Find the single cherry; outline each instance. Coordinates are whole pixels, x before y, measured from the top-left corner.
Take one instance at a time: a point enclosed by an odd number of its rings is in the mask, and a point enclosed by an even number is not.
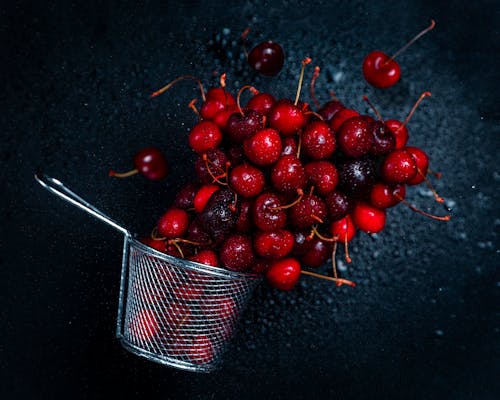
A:
[[[406,191],[404,184],[389,185],[384,183],[378,182],[373,187],[370,193],[369,199],[371,204],[376,207],[382,209],[386,209],[394,206],[400,202],[405,197]]]
[[[355,225],[360,229],[368,233],[376,233],[380,231],[384,228],[386,219],[386,214],[385,210],[375,207],[367,203],[363,202],[359,202],[356,206],[354,210],[352,215]]]
[[[243,163],[233,168],[230,173],[229,182],[232,189],[238,194],[244,197],[254,197],[261,193],[265,185],[265,178],[263,172],[259,169],[247,163]]]
[[[325,203],[327,208],[327,212],[328,218],[332,221],[336,221],[341,219],[352,212],[355,206],[355,203],[352,199],[342,192],[336,190],[325,197]]]
[[[339,188],[346,194],[355,198],[360,198],[366,196],[370,191],[376,180],[376,167],[374,162],[371,158],[365,157],[366,158],[354,159],[350,159],[339,161],[337,165],[339,174]]]
[[[146,245],[156,250],[161,252],[165,252],[166,246],[166,244],[164,240],[156,240],[150,237],[145,237],[140,239],[141,242]]]
[[[284,155],[286,156],[281,156],[272,169],[271,176],[271,181],[274,188],[280,192],[287,193],[295,193],[297,189],[301,189],[304,187],[306,178],[304,168],[299,158],[294,155]]]
[[[201,182],[206,184],[218,182],[225,178],[226,171],[228,160],[228,158],[224,151],[218,148],[209,150],[205,153],[199,155],[195,162],[195,171],[198,178]]]
[[[189,216],[185,210],[174,207],[170,207],[161,217],[157,225],[158,230],[158,234],[163,237],[170,239],[182,237],[187,231],[189,224]]]
[[[229,139],[236,143],[243,143],[244,140],[249,138],[258,131],[264,129],[264,120],[263,115],[256,111],[252,110],[248,110],[243,114],[238,112],[234,113],[229,117],[225,130]]]
[[[257,72],[266,76],[276,76],[281,70],[284,63],[284,53],[282,48],[278,43],[271,41],[266,41],[259,44],[252,49],[248,55],[248,64]]]
[[[300,260],[303,265],[308,267],[315,268],[321,267],[327,261],[331,254],[331,245],[317,237],[315,237],[310,240],[305,243],[307,243],[306,248],[302,255],[300,256]]]
[[[134,158],[134,169],[130,171],[122,173],[119,173],[113,170],[109,170],[109,176],[123,178],[131,176],[140,173],[150,180],[161,180],[167,176],[169,169],[168,164],[165,157],[161,151],[154,147],[147,147],[137,153]]]
[[[288,217],[291,225],[300,229],[307,228],[313,225],[313,224],[322,223],[327,213],[326,205],[320,197],[313,194],[304,194],[298,202],[290,208]]]
[[[196,194],[199,189],[199,185],[195,183],[189,183],[181,187],[175,198],[175,202],[174,203],[176,207],[184,209],[194,208],[194,198]]]
[[[272,286],[281,290],[291,290],[298,282],[300,277],[301,271],[300,263],[294,258],[287,258],[280,260],[273,263],[266,272],[266,276],[268,283]]]
[[[302,134],[302,148],[305,154],[311,158],[316,160],[325,159],[331,156],[334,152],[336,148],[336,143],[335,136],[329,127],[328,124],[322,121],[313,121],[307,125]]]
[[[250,138],[244,141],[243,145],[244,153],[248,158],[249,160],[258,165],[263,166],[272,164],[276,162],[280,156],[282,148],[282,144],[280,134],[274,129],[268,128],[257,132]]]
[[[203,250],[190,257],[189,256],[189,260],[197,262],[203,264],[216,267],[217,265],[218,267],[218,257],[216,252],[212,250]]]
[[[345,121],[340,128],[339,132],[337,134],[337,140],[339,148],[347,155],[351,157],[358,158],[368,153],[372,147],[373,141],[373,135],[370,129],[370,124],[364,117],[358,116],[360,117],[353,117]]]
[[[254,241],[254,245],[257,255],[266,259],[280,259],[285,257],[292,251],[294,244],[294,236],[290,231],[283,229],[270,232],[258,232],[255,236]]]
[[[325,160],[313,161],[306,164],[304,168],[308,185],[313,187],[320,195],[325,196],[334,191],[338,183],[338,173],[337,169],[333,163]]]
[[[331,121],[334,116],[338,113],[346,108],[342,103],[338,100],[333,99],[324,104],[323,106],[318,112],[324,119],[326,121]]]
[[[375,156],[385,155],[395,149],[396,141],[395,135],[392,132],[386,125],[383,121],[373,121],[369,127],[373,137],[373,141],[369,153]]]
[[[345,243],[350,242],[354,237],[356,233],[356,227],[352,218],[349,214],[343,218],[337,221],[333,221],[330,226],[330,232],[334,238],[335,237],[337,241]]]
[[[267,115],[276,102],[276,99],[271,94],[267,93],[259,93],[250,98],[246,106],[246,109],[255,111],[263,115]]]
[[[275,104],[269,113],[269,122],[270,126],[280,132],[281,135],[286,136],[290,136],[294,135],[306,125],[306,117],[299,107],[288,99],[282,99]]]
[[[238,271],[246,271],[250,269],[254,260],[254,254],[252,242],[249,236],[241,234],[233,234],[225,240],[221,247],[220,254],[220,258],[222,265],[231,270]]]
[[[284,227],[286,223],[287,219],[286,211],[282,207],[282,201],[275,193],[263,193],[256,198],[252,208],[253,222],[257,228],[263,231],[275,231]]]
[[[358,112],[352,109],[348,109],[344,108],[334,115],[330,121],[330,127],[334,132],[338,132],[343,123],[349,119],[360,115]]]
[[[381,175],[385,182],[392,184],[403,183],[407,183],[417,175],[417,169],[415,160],[411,154],[404,149],[397,149],[388,154],[384,160],[381,169]]]
[[[206,153],[208,151],[217,148],[220,144],[222,140],[222,135],[221,131],[217,125],[211,121],[205,120],[198,123],[192,128],[188,138],[190,147],[197,153],[200,154]]]
[[[419,184],[425,180],[426,176],[429,166],[429,158],[427,154],[422,150],[416,147],[408,146],[410,147],[405,147],[406,151],[411,154],[415,162],[417,170],[417,174],[413,178],[406,182],[409,185],[415,185]]]

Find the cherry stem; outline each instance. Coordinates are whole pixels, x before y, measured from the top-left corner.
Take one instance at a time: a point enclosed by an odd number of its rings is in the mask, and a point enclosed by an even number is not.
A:
[[[334,278],[338,278],[336,264],[335,256],[336,258],[337,245],[337,241],[335,241],[333,245],[332,256],[332,266]]]
[[[329,93],[332,100],[339,101],[338,97],[336,96],[334,91],[332,90],[331,89]]]
[[[247,27],[243,32],[241,35],[242,44],[243,50],[244,53],[246,58],[248,58],[248,52],[246,48],[246,43],[247,37],[250,32],[250,27]]]
[[[435,27],[435,22],[432,18],[431,20],[431,24],[426,28],[419,33],[414,37],[405,45],[401,48],[395,53],[387,60],[383,63],[386,64],[391,60],[395,59],[397,56],[403,52],[421,37],[431,30]]]
[[[428,168],[427,172],[433,175],[438,179],[441,179],[442,175],[442,173],[431,170],[433,169]]]
[[[383,119],[381,115],[373,104],[365,94],[363,97],[363,99],[366,103],[367,102],[370,107],[374,112],[378,120],[383,122]]]
[[[319,217],[313,214],[311,214],[310,217],[319,223],[324,223],[324,221]]]
[[[403,128],[409,121],[418,107],[419,105],[425,97],[430,97],[432,96],[431,92],[427,91],[420,95],[419,99],[417,100],[405,119],[402,124],[400,125],[396,131],[397,132]]]
[[[442,216],[435,216],[417,208],[413,205],[404,199],[399,195],[395,194],[393,195],[409,208],[413,211],[430,218],[433,219],[443,221],[448,221],[451,219],[450,215]]]
[[[154,92],[150,95],[150,99],[158,96],[168,90],[174,85],[178,82],[182,80],[191,79],[197,82],[201,92],[201,96],[204,102],[206,100],[205,91],[203,86],[200,80],[193,76],[189,75],[184,75],[175,79],[160,89]]]
[[[346,262],[348,263],[352,263],[352,259],[349,255],[348,246],[347,234],[347,230],[348,226],[347,226],[349,222],[347,220],[346,225],[346,229],[344,239],[345,257]]]
[[[135,175],[140,172],[139,171],[138,169],[132,169],[132,170],[122,173],[117,172],[113,170],[109,170],[108,174],[110,177],[125,178]]]
[[[299,130],[298,135],[297,151],[296,156],[297,158],[301,158],[300,157],[302,142],[302,130]]]
[[[442,204],[445,200],[440,196],[437,193],[437,192],[432,185],[423,172],[418,168],[417,169],[418,173],[424,178],[424,181],[433,194],[435,201]]]
[[[304,194],[303,190],[299,188],[300,189],[297,189],[298,198],[291,203],[287,205],[280,206],[271,208],[272,211],[279,210],[287,209],[292,207],[300,202]]]
[[[193,99],[192,99],[188,105],[189,108],[193,110],[194,113],[199,117],[200,117],[200,114],[196,106],[195,105],[197,101],[197,99],[195,98]]]
[[[221,88],[225,89],[224,88],[226,87],[226,83],[227,73],[223,73],[222,75],[221,73],[220,80],[220,84]]]
[[[316,112],[312,111],[308,111],[303,114],[305,115],[313,115],[315,116],[322,121],[324,121],[324,120],[323,116],[322,116]]]
[[[155,226],[152,231],[150,237],[154,240],[162,241],[167,239],[165,238],[167,237],[159,237],[158,234],[158,230],[156,226]]]
[[[171,244],[175,246],[179,252],[182,258],[185,258],[184,254],[181,248],[177,242],[175,241],[174,240]]]
[[[320,66],[315,66],[314,70],[310,85],[310,95],[316,107],[319,109],[321,106],[320,102],[318,100],[315,95],[315,83],[320,74]]]
[[[206,153],[204,153],[202,157],[205,162],[205,164],[207,171],[212,178],[213,182],[217,182],[221,185],[227,186],[229,184],[226,182],[220,181],[221,178],[227,178],[229,165],[231,163],[227,162],[226,165],[226,169],[225,171],[214,163],[209,159]],[[209,163],[213,165],[217,168],[222,172],[221,174],[216,176],[211,169]]]
[[[294,103],[294,105],[297,105],[300,97],[300,93],[301,91],[304,74],[305,70],[305,66],[310,63],[311,63],[312,59],[308,57],[307,57],[303,59],[301,65],[301,70],[299,78],[298,89],[297,87],[296,97]]]
[[[184,243],[189,244],[196,246],[205,246],[210,243],[203,244],[205,243],[195,242],[187,239],[179,238],[175,238],[177,239],[172,239],[168,240],[168,244],[180,243]]]
[[[324,236],[318,232],[316,226],[313,226],[312,228],[312,232],[320,239],[323,241],[328,242],[336,242],[338,241],[338,237],[336,236],[329,238]]]
[[[234,194],[234,198],[233,203],[229,205],[229,208],[231,212],[236,213],[237,207],[236,209],[237,204],[238,196],[236,192]]]
[[[237,106],[238,110],[243,117],[244,115],[240,103],[240,99],[242,92],[246,90],[250,90],[254,95],[258,94],[259,92],[256,88],[250,85],[245,85],[238,91],[237,98]]]
[[[347,285],[353,287],[357,285],[353,282],[345,279],[339,278],[330,277],[325,275],[318,274],[310,271],[301,270],[301,274],[309,275],[314,277],[331,281],[335,282],[337,286]]]

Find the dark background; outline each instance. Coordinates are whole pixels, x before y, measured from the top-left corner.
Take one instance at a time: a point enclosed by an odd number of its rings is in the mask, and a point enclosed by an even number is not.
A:
[[[314,398],[416,398],[491,399],[499,397],[498,252],[499,215],[497,206],[499,129],[499,2],[367,1],[202,2],[136,1],[103,4],[99,1],[4,2],[0,7],[1,75],[1,230],[0,275],[1,289],[0,397],[4,399],[107,398],[114,397],[201,399],[264,398],[289,399]],[[354,263],[343,274],[359,283],[356,288],[340,288],[305,276],[294,291],[281,294],[262,285],[254,295],[221,371],[206,375],[178,371],[146,361],[123,350],[114,337],[122,238],[112,229],[50,195],[35,183],[32,174],[37,167],[62,180],[78,193],[134,231],[146,233],[172,200],[173,192],[192,175],[193,156],[187,145],[186,133],[196,119],[186,104],[199,93],[194,85],[186,81],[152,102],[147,94],[177,76],[190,73],[213,85],[213,71],[228,71],[228,85],[233,92],[247,82],[281,96],[294,97],[300,61],[306,55],[323,68],[316,87],[319,98],[326,102],[330,88],[349,106],[367,112],[361,95],[368,94],[385,118],[402,119],[423,90],[431,90],[433,97],[425,100],[409,125],[411,144],[425,148],[431,158],[431,166],[444,174],[435,184],[454,215],[449,224],[428,220],[401,206],[390,211],[386,230],[375,238],[360,234],[351,247]],[[399,57],[403,79],[394,87],[380,92],[364,83],[359,67],[365,55],[375,48],[391,53],[429,23],[431,17],[438,27]],[[248,25],[252,28],[250,43],[272,38],[282,44],[287,54],[283,72],[275,80],[254,76],[242,58],[237,38]],[[164,149],[172,165],[172,174],[166,182],[150,183],[140,177],[117,181],[107,177],[108,168],[127,169],[136,150],[151,143]],[[407,197],[421,208],[441,214],[446,212],[423,187],[409,190]]]

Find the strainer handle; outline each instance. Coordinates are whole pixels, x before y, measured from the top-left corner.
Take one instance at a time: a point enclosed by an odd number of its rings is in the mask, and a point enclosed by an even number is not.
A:
[[[35,178],[39,184],[49,191],[90,214],[104,222],[128,236],[132,236],[130,232],[125,228],[89,203],[68,188],[61,182],[58,180],[40,172],[35,173]]]

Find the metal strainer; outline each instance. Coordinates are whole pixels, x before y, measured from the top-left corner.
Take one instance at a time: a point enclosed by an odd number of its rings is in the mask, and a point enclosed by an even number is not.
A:
[[[134,238],[130,232],[66,187],[59,181],[46,175],[38,173],[34,177],[46,189],[110,225],[124,234],[123,254],[116,334],[123,346],[131,352],[155,362],[186,370],[208,372],[220,365],[222,354],[233,332],[235,325],[253,290],[261,280],[258,275],[231,271],[176,258],[152,249]]]

